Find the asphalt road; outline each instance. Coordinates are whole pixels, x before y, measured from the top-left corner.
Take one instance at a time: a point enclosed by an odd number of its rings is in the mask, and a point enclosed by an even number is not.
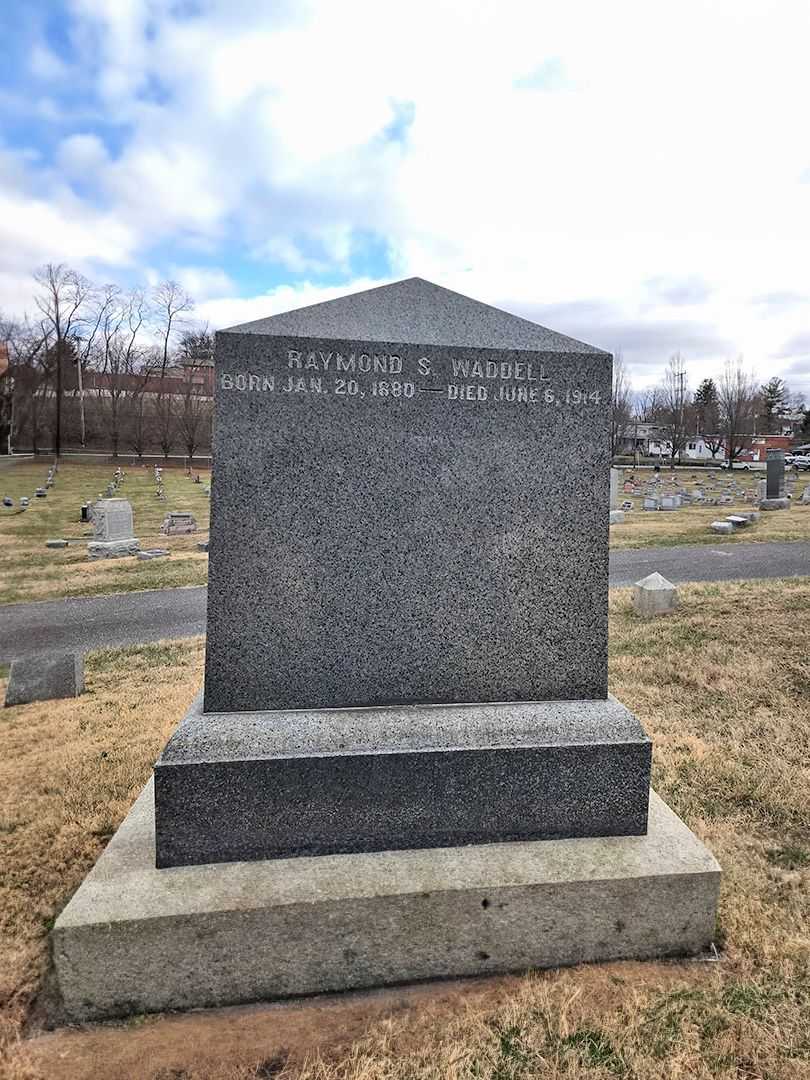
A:
[[[0,606],[0,663],[51,650],[86,651],[97,648],[200,635],[205,633],[206,588],[198,587],[118,594],[87,598]],[[673,583],[810,575],[810,543],[750,543],[623,550],[610,554],[610,585],[626,586],[656,570]]]

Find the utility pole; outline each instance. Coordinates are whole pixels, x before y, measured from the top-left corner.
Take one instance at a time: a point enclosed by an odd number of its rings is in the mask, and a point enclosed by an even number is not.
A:
[[[684,382],[686,371],[675,372],[675,376],[679,383],[678,406],[678,416],[677,435],[679,443],[684,442]],[[681,447],[679,444],[677,452],[679,464],[681,464]]]
[[[80,439],[81,447],[84,449],[86,441],[85,404],[84,406],[83,387],[82,362],[81,356],[76,352],[77,383],[80,405]]]

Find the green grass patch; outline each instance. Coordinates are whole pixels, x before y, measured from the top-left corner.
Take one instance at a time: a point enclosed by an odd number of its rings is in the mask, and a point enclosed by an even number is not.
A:
[[[119,670],[123,673],[130,667],[137,665],[152,668],[185,667],[189,662],[188,648],[181,642],[155,642],[120,648],[96,650],[86,655],[86,670],[95,674]]]
[[[590,1029],[583,1029],[575,1032],[561,1040],[561,1046],[563,1050],[574,1049],[585,1065],[591,1068],[605,1069],[613,1075],[621,1076],[626,1073],[626,1065],[614,1048],[613,1044],[606,1034],[602,1031]]]

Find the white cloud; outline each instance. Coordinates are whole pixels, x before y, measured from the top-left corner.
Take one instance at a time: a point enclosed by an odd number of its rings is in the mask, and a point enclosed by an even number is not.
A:
[[[232,280],[209,269],[214,252],[224,262],[269,259],[294,274],[348,276],[358,235],[373,235],[388,246],[396,276],[418,274],[513,310],[571,320],[558,328],[624,351],[640,383],[654,380],[669,353],[681,349],[694,381],[721,366],[726,354],[743,353],[762,375],[786,371],[810,392],[810,362],[803,372],[801,355],[779,356],[808,329],[807,305],[755,303],[756,296],[803,294],[810,234],[810,158],[803,140],[810,75],[804,56],[810,9],[803,0],[765,6],[756,0],[685,1],[669,12],[644,0],[572,0],[567,5],[504,0],[498,5],[474,5],[462,0],[418,0],[398,6],[363,0],[255,5],[242,0],[211,1],[197,18],[162,0],[71,0],[73,36],[83,49],[74,72],[125,137],[112,153],[84,123],[62,140],[58,159],[63,175],[27,168],[29,186],[3,191],[6,244],[0,270],[51,257],[130,265],[159,247],[170,264],[185,268],[211,323],[225,325],[363,286],[358,280],[326,290],[310,283],[244,299],[233,295]],[[33,60],[41,77],[63,77],[44,51]],[[93,197],[72,195],[66,185],[92,182]],[[194,250],[206,252],[206,269],[196,268]]]
[[[31,50],[29,56],[29,69],[35,77],[48,81],[62,79],[68,74],[69,68],[51,49],[41,43],[37,43]]]
[[[220,329],[241,324],[283,312],[336,298],[345,294],[347,290],[346,285],[332,286],[322,286],[306,282],[294,286],[282,285],[263,294],[251,297],[213,298],[195,306],[195,318],[207,322],[214,328]],[[359,291],[387,283],[385,280],[356,279],[351,286],[351,291]]]
[[[32,308],[32,271],[45,262],[68,262],[90,276],[109,266],[121,269],[132,265],[137,243],[135,234],[118,214],[95,208],[79,198],[57,177],[47,174],[39,179],[32,175],[37,161],[32,155],[0,152],[0,309],[17,313]]]
[[[81,180],[90,175],[94,175],[109,165],[109,156],[104,143],[97,135],[90,133],[77,133],[63,139],[59,145],[57,159],[59,167],[73,179]]]
[[[195,301],[206,301],[213,297],[225,298],[232,295],[235,291],[235,284],[224,271],[205,267],[189,266],[171,266],[169,270],[169,278],[178,282]],[[159,274],[153,284],[160,280]]]

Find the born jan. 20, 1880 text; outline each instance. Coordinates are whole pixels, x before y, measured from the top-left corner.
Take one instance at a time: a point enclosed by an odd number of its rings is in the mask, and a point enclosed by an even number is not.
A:
[[[453,402],[498,402],[545,406],[587,407],[604,404],[599,390],[585,386],[554,387],[543,363],[532,360],[484,360],[461,357],[406,357],[396,354],[290,350],[285,357],[286,371],[281,374],[230,373],[224,370],[218,374],[219,388],[224,391],[302,395],[330,395],[347,398],[368,398],[372,400],[437,398]]]

